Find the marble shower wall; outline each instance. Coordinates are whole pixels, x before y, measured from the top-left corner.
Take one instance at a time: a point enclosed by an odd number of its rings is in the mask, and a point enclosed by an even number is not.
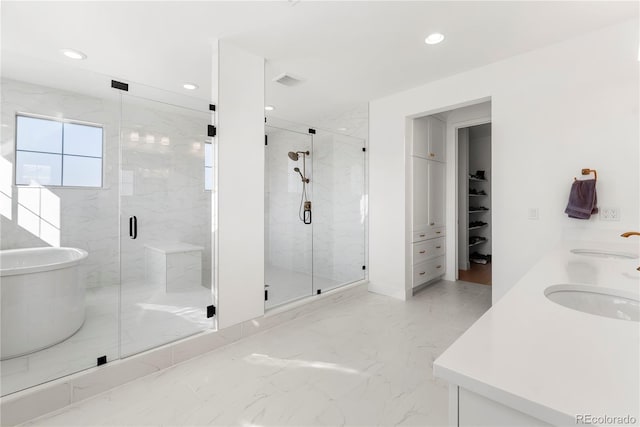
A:
[[[207,138],[207,126],[210,122],[208,113],[195,111],[124,95],[122,106],[122,222],[122,236],[128,236],[128,220],[130,215],[136,215],[138,224],[138,237],[134,240],[125,237],[121,242],[122,260],[122,282],[141,281],[145,278],[144,245],[151,242],[170,243],[184,243],[204,247],[202,254],[202,285],[211,286],[211,191],[204,191],[204,145]]]
[[[299,218],[299,208],[301,199],[302,185],[300,177],[293,169],[298,166],[302,170],[302,158],[296,162],[288,158],[288,151],[311,151],[311,139],[310,135],[267,126],[266,131],[268,142],[266,149],[265,188],[265,230],[265,264],[291,271],[312,275],[312,226],[304,224]],[[306,163],[306,175],[312,183],[314,181],[312,157],[308,157]],[[307,192],[308,198],[313,201],[313,185],[307,185]]]
[[[109,100],[14,80],[2,79],[2,128],[0,169],[1,249],[9,249],[44,246],[70,246],[86,250],[90,257],[82,264],[88,287],[120,285],[120,267],[119,236],[123,235],[123,281],[144,279],[144,240],[180,241],[203,246],[203,285],[210,285],[211,259],[211,194],[204,191],[204,144],[208,114],[148,102],[123,102],[123,130],[129,139],[125,141],[125,172],[123,176],[123,201],[122,230],[120,226],[119,173],[119,139],[121,107],[117,93]],[[15,150],[15,115],[19,112],[102,124],[104,132],[103,188],[26,187],[13,185]],[[128,240],[128,214],[138,216],[139,240]],[[140,136],[134,151],[131,136],[136,133]],[[38,199],[40,203],[24,203]],[[132,190],[135,196],[125,195]]]

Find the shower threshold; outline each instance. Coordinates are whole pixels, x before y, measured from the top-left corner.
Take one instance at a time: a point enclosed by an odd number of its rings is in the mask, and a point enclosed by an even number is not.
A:
[[[354,280],[346,281],[339,281],[311,275],[307,273],[297,272],[270,265],[265,268],[265,282],[267,283],[268,299],[265,303],[265,308],[268,310],[281,307],[316,295],[319,289],[323,293],[331,290],[342,287],[355,282],[361,282],[365,278],[358,278]]]

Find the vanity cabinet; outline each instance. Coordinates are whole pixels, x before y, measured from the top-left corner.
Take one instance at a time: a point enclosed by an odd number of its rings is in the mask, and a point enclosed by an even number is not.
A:
[[[418,118],[413,120],[413,143],[412,156],[420,157],[426,159],[441,162],[445,162],[445,142],[446,126],[445,122],[433,116]]]
[[[431,260],[416,264],[413,269],[413,280],[412,289],[422,284],[430,281],[444,274],[445,260],[444,255]]]
[[[433,234],[428,235],[426,240],[418,241],[412,243],[412,247],[413,251],[412,256],[413,267],[412,288],[420,285],[436,278],[444,274],[445,258],[445,237],[438,237],[445,229],[435,229]]]
[[[502,426],[508,427],[515,426],[550,426],[552,425],[540,419],[524,413],[518,410],[470,391],[462,387],[458,387],[451,384],[449,393],[450,397],[449,408],[449,425],[458,427],[487,426],[497,427]]]

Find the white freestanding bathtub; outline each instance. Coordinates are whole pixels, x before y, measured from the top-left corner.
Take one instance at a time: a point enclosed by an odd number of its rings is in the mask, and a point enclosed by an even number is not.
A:
[[[76,332],[83,324],[85,317],[85,284],[80,278],[78,266],[88,255],[86,251],[74,248],[64,248],[45,247],[0,251],[1,345],[1,360],[23,355],[46,348],[65,340]]]

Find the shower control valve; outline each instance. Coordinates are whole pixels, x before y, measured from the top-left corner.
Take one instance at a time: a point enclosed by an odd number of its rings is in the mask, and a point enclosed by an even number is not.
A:
[[[311,202],[309,201],[305,201],[304,203],[303,220],[304,224],[310,224],[312,223],[312,219]]]

